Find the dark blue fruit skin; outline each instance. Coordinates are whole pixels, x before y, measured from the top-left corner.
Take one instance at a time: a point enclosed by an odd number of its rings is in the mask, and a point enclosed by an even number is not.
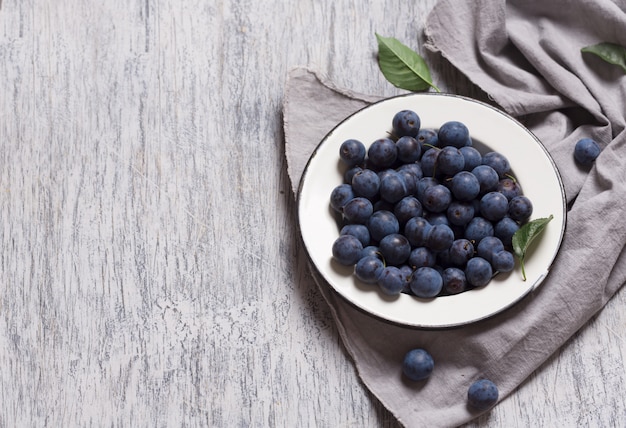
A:
[[[492,255],[492,259],[491,262],[493,270],[499,272],[509,272],[513,270],[515,265],[515,259],[512,253],[506,250],[502,250]]]
[[[472,171],[476,167],[482,164],[482,156],[480,152],[475,148],[471,146],[466,146],[459,149],[462,154],[464,158],[464,171]]]
[[[478,410],[485,410],[493,406],[498,401],[499,393],[497,386],[491,381],[487,379],[480,379],[471,384],[468,390],[468,404]]]
[[[343,214],[346,220],[351,223],[361,224],[365,224],[372,214],[373,212],[373,206],[371,202],[367,199],[362,197],[355,197],[346,203],[343,208]]]
[[[349,224],[342,227],[340,231],[340,235],[344,235],[348,234],[356,237],[361,243],[365,247],[369,246],[370,240],[370,234],[368,229],[365,225],[359,224]]]
[[[361,254],[360,258],[369,257],[367,256],[372,256],[380,258],[380,254],[379,251],[378,246],[374,245],[369,245],[365,247],[364,247],[361,253]]]
[[[463,238],[454,240],[448,251],[448,258],[451,263],[456,266],[463,267],[474,255],[475,249],[472,243],[466,239]]]
[[[464,272],[468,283],[474,287],[481,287],[487,285],[493,275],[493,270],[489,262],[481,257],[476,256],[469,260],[466,265]]]
[[[481,257],[491,263],[493,255],[496,253],[504,250],[504,245],[500,239],[494,236],[488,236],[481,240],[476,249],[477,255]]]
[[[431,231],[433,226],[423,217],[415,217],[406,222],[404,229],[404,234],[412,245],[416,247],[426,246]]]
[[[426,247],[415,247],[411,252],[409,256],[408,263],[412,268],[416,269],[422,267],[434,267],[436,263],[436,257],[435,253]]]
[[[454,233],[450,227],[446,225],[442,224],[437,224],[432,227],[428,237],[427,246],[432,250],[436,252],[446,250],[450,248],[455,238]]]
[[[392,203],[396,203],[408,194],[406,183],[402,175],[394,171],[394,172],[384,176],[380,182],[380,195],[382,199]]]
[[[494,235],[494,228],[492,223],[482,217],[475,217],[467,224],[464,237],[472,242],[475,246],[485,237]]]
[[[378,194],[380,187],[380,179],[376,172],[368,169],[364,169],[355,173],[351,182],[353,191],[356,196],[362,196],[367,198],[371,198],[377,194]]]
[[[330,198],[330,204],[333,209],[341,214],[346,203],[355,197],[355,195],[351,185],[346,183],[336,186],[331,193]]]
[[[452,200],[452,195],[449,189],[443,185],[439,184],[427,188],[424,192],[423,197],[420,201],[425,209],[434,213],[440,213],[446,211]]]
[[[385,210],[373,212],[366,224],[370,232],[371,240],[378,241],[382,240],[385,236],[399,232],[400,228],[398,220],[392,212]]]
[[[442,274],[443,284],[444,290],[449,294],[457,294],[466,291],[467,287],[467,281],[463,270],[454,267],[450,267],[445,269]]]
[[[511,178],[506,177],[500,180],[496,189],[499,192],[506,196],[509,201],[516,196],[521,196],[523,193],[521,187],[517,181]]]
[[[590,138],[584,138],[577,141],[574,150],[574,157],[577,162],[583,165],[587,166],[592,164],[596,160],[600,153],[601,149],[597,142]]]
[[[422,148],[422,154],[427,148],[438,147],[438,138],[437,131],[433,129],[420,129],[416,138],[420,144]]]
[[[423,208],[421,204],[418,199],[413,196],[406,196],[394,205],[394,214],[398,220],[401,227],[405,225],[408,220],[414,217],[421,217],[423,214]]]
[[[450,182],[450,189],[455,198],[460,201],[470,201],[474,199],[479,195],[481,188],[479,180],[473,173],[466,171],[461,171],[453,176]]]
[[[410,163],[418,161],[422,155],[421,146],[417,140],[417,139],[411,136],[404,136],[399,138],[396,142],[397,151],[398,155],[398,159],[404,163]]]
[[[340,149],[340,158],[347,166],[351,167],[362,164],[364,162],[366,154],[366,150],[365,145],[361,142],[357,140],[353,139],[348,139],[341,144]]]
[[[480,193],[483,194],[497,189],[497,186],[499,182],[499,178],[498,174],[491,166],[487,165],[479,165],[471,171],[477,178],[479,182],[480,186]]]
[[[389,265],[398,266],[404,263],[409,257],[411,250],[411,246],[407,238],[403,234],[395,233],[386,236],[380,241],[379,246],[380,253],[381,253],[386,264]]]
[[[393,165],[397,158],[397,149],[394,141],[388,138],[382,138],[374,141],[370,146],[368,150],[368,160],[375,166],[379,168],[387,168]]]
[[[421,123],[419,116],[414,111],[410,110],[402,110],[395,114],[392,120],[392,126],[394,134],[398,137],[407,136],[416,137],[420,129]]]
[[[416,188],[415,195],[420,201],[423,199],[425,190],[429,188],[438,184],[439,184],[438,180],[432,177],[423,177],[419,180],[418,180]]]
[[[440,153],[437,159],[437,166],[442,174],[451,176],[463,170],[465,163],[464,157],[458,148],[451,146],[447,146],[442,148]]]
[[[482,216],[488,220],[495,222],[501,220],[506,215],[509,210],[509,201],[502,193],[495,191],[486,193],[481,199],[480,204],[480,211]]]
[[[334,242],[332,248],[332,253],[335,260],[342,265],[350,266],[356,264],[360,258],[363,248],[361,242],[355,237],[351,235],[340,235]]]
[[[356,167],[349,168],[344,174],[344,183],[351,184],[353,178],[356,173],[363,170],[363,168],[359,166],[354,166]]]
[[[505,217],[494,225],[494,236],[498,237],[506,247],[511,247],[512,243],[512,237],[519,228],[519,224],[514,220],[509,217]]]
[[[437,159],[442,149],[434,148],[428,148],[423,154],[421,161],[421,166],[424,177],[435,177],[436,170]]]
[[[384,294],[392,296],[396,296],[400,294],[404,289],[405,285],[405,278],[401,271],[398,267],[394,266],[386,266],[382,271],[379,277],[377,283],[380,289]]]
[[[385,267],[383,262],[378,256],[369,256],[361,257],[358,261],[355,266],[355,276],[360,280],[366,283],[371,284],[376,284],[381,273]]]
[[[514,220],[520,222],[525,222],[531,215],[533,211],[533,207],[532,203],[528,197],[524,196],[518,196],[511,199],[508,205],[508,215]]]
[[[434,361],[431,355],[423,349],[418,348],[407,352],[403,360],[402,369],[405,376],[411,380],[416,381],[424,380],[431,376],[434,369]]]
[[[445,123],[439,128],[438,135],[439,144],[442,146],[452,146],[459,148],[470,145],[471,141],[468,128],[463,123],[456,121],[450,121]]]
[[[474,217],[475,213],[474,205],[470,202],[456,201],[452,201],[448,207],[446,213],[449,223],[455,226],[465,226]]]
[[[441,274],[436,269],[429,267],[422,267],[415,270],[410,282],[410,289],[415,296],[423,298],[434,298],[440,293],[443,287],[443,280]]]
[[[498,152],[490,152],[483,155],[482,164],[490,166],[498,173],[499,178],[505,178],[510,171],[510,164],[508,160],[505,156]]]

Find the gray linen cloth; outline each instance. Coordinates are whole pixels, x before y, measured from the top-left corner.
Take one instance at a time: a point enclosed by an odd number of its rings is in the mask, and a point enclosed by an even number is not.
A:
[[[597,312],[602,308],[626,280],[626,229],[622,224],[626,214],[626,77],[620,68],[580,52],[581,47],[605,41],[626,45],[626,4],[608,1],[534,0],[505,1],[501,0],[463,2],[442,0],[434,8],[427,20],[426,33],[429,49],[440,53],[506,111],[524,122],[545,145],[558,165],[571,206],[562,248],[548,277],[538,290],[510,309],[492,318],[465,327],[440,331],[425,331],[392,325],[370,317],[349,305],[318,277],[314,278],[331,309],[341,337],[365,385],[406,426],[457,426],[480,415],[466,406],[467,388],[478,377],[486,377],[498,384],[501,400],[506,397]],[[334,125],[350,114],[380,98],[341,90],[309,69],[295,69],[288,76],[284,106],[285,149],[293,190],[297,191],[303,169],[314,148]],[[415,347],[424,347],[434,356],[435,369],[430,379],[422,383],[406,382],[401,375],[401,362],[405,353]],[[581,168],[573,161],[573,146],[582,137],[595,138],[604,149],[592,168]]]

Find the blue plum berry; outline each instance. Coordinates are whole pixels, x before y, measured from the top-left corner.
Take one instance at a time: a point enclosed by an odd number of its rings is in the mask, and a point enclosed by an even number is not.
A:
[[[360,166],[356,166],[346,170],[344,174],[344,183],[351,184],[353,178],[356,173],[363,170],[364,169]]]
[[[330,197],[330,204],[332,208],[336,211],[341,213],[346,203],[355,197],[355,195],[351,185],[349,184],[342,184],[335,187],[332,191]]]
[[[448,251],[448,259],[451,264],[462,267],[474,256],[475,249],[472,243],[468,240],[464,238],[460,238],[453,241]]]
[[[466,171],[461,171],[453,176],[450,182],[450,189],[455,198],[460,201],[470,201],[474,199],[479,195],[481,188],[479,180],[473,173]]]
[[[467,397],[469,405],[478,410],[487,410],[498,402],[499,393],[497,386],[491,381],[487,379],[481,379],[472,383],[468,390],[468,395]]]
[[[339,263],[347,266],[356,264],[360,258],[363,246],[357,238],[351,235],[340,235],[334,242],[332,248],[332,254],[335,260]]]
[[[385,267],[383,261],[379,257],[370,255],[360,258],[357,262],[355,266],[355,275],[357,278],[365,283],[372,284],[376,284],[381,273]]]
[[[521,187],[517,181],[509,177],[507,177],[500,180],[497,186],[496,190],[506,196],[509,201],[514,197],[522,195],[522,191]]]
[[[485,237],[494,235],[494,228],[492,223],[482,217],[475,217],[467,224],[464,237],[474,243],[475,246]]]
[[[346,203],[343,208],[343,214],[346,220],[351,223],[365,224],[372,214],[373,212],[373,206],[371,202],[367,199],[363,197],[355,197]]]
[[[509,210],[509,201],[501,192],[493,191],[485,194],[480,201],[480,212],[483,217],[493,222],[501,220],[506,215]]]
[[[437,161],[437,165],[440,173],[451,176],[463,170],[465,163],[464,157],[458,148],[451,146],[444,146],[438,156]]]
[[[451,202],[446,211],[447,217],[450,224],[456,226],[464,226],[468,224],[474,217],[475,213],[474,205],[470,202],[465,202],[456,200]]]
[[[491,191],[496,190],[500,179],[497,172],[491,166],[487,165],[479,165],[471,171],[477,178],[479,182],[480,186],[480,193],[484,194]]]
[[[501,240],[494,236],[487,236],[481,240],[478,244],[476,248],[477,255],[488,261],[490,263],[492,262],[492,258],[494,254],[504,250],[504,246]]]
[[[398,220],[401,227],[405,225],[408,220],[414,217],[421,217],[423,214],[423,208],[421,204],[418,199],[413,196],[406,196],[395,204],[394,209],[394,214]]]
[[[352,167],[363,163],[365,159],[366,153],[366,149],[364,144],[360,141],[353,139],[348,139],[341,144],[340,149],[340,158],[344,163],[350,167]]]
[[[575,146],[574,151],[574,157],[577,162],[583,165],[587,166],[592,164],[596,159],[599,155],[601,151],[599,144],[594,140],[590,138],[583,138],[578,140]]]
[[[394,296],[398,295],[404,290],[405,286],[406,279],[402,272],[398,267],[394,266],[386,266],[379,275],[377,283],[380,289],[383,293],[387,295]]]
[[[443,287],[445,291],[449,294],[457,294],[466,291],[467,287],[467,282],[464,271],[458,268],[454,267],[450,267],[445,269],[442,274],[443,283]]]
[[[365,225],[361,224],[348,224],[343,226],[340,231],[340,235],[345,235],[347,234],[355,236],[362,243],[363,247],[369,246],[370,240],[370,234],[368,229]]]
[[[403,235],[398,233],[390,234],[381,239],[378,247],[387,265],[399,266],[408,260],[411,250],[411,246],[407,238]]]
[[[461,122],[457,121],[450,121],[445,123],[439,128],[438,135],[439,142],[441,146],[452,146],[459,148],[471,145],[471,140],[467,126]]]
[[[402,370],[404,375],[411,380],[416,381],[420,381],[430,377],[434,369],[434,361],[431,355],[423,349],[417,348],[406,353],[402,364]]]
[[[378,194],[380,187],[380,179],[377,173],[369,169],[363,169],[363,170],[356,172],[352,178],[351,182],[353,191],[356,196],[362,196],[367,198],[371,198]]]
[[[373,245],[369,245],[365,247],[364,247],[361,253],[361,258],[372,256],[379,258],[381,257],[378,247],[379,246]]]
[[[524,196],[516,196],[509,201],[508,208],[508,215],[514,220],[521,222],[525,222],[531,215],[533,211],[533,207],[532,203],[528,197]]]
[[[438,180],[432,177],[422,177],[417,183],[415,194],[417,198],[421,201],[423,199],[425,190],[433,186],[440,184]]]
[[[411,136],[404,136],[399,138],[396,142],[397,152],[398,154],[397,159],[406,164],[406,163],[410,163],[415,162],[419,160],[421,156],[421,146],[417,140],[417,139]]]
[[[380,210],[371,214],[366,224],[369,230],[371,239],[375,241],[381,241],[385,236],[399,232],[400,226],[397,218],[392,212],[385,210]]]
[[[397,148],[395,142],[388,138],[382,138],[374,141],[370,146],[368,150],[368,160],[375,166],[379,168],[387,168],[393,165],[397,158]]]
[[[437,296],[441,291],[443,287],[443,280],[439,271],[431,267],[422,267],[415,270],[410,281],[410,289],[415,296],[423,298],[432,298]]]
[[[476,167],[482,164],[482,156],[480,152],[475,148],[471,146],[464,146],[459,149],[462,154],[464,158],[464,171],[472,171]]]
[[[399,137],[406,136],[416,137],[420,129],[421,123],[419,116],[414,111],[410,110],[402,110],[395,114],[392,120],[392,128],[395,135]]]
[[[433,251],[426,247],[415,247],[411,252],[409,256],[408,263],[414,270],[421,267],[434,267],[436,263],[436,256]]]
[[[416,138],[420,144],[422,148],[422,154],[427,148],[438,147],[438,135],[437,130],[425,128],[420,129]]]
[[[506,247],[511,247],[512,243],[512,238],[515,233],[520,227],[516,221],[509,217],[505,217],[494,225],[494,236],[498,237]]]
[[[514,257],[512,253],[506,250],[502,250],[492,255],[491,265],[494,271],[499,272],[509,272],[513,270],[515,265],[515,261]]]
[[[466,265],[464,272],[468,283],[474,287],[481,287],[487,285],[490,281],[493,275],[493,270],[489,262],[481,257],[476,256],[469,260]]]
[[[404,228],[404,234],[412,245],[416,247],[425,246],[427,243],[433,226],[423,217],[415,217],[408,220]]]
[[[449,189],[445,185],[440,184],[429,187],[425,190],[421,202],[424,208],[429,211],[436,213],[444,212],[448,207],[452,201],[452,195]]]
[[[434,177],[436,172],[437,159],[442,149],[436,148],[428,148],[423,154],[421,160],[421,166],[424,177]]]
[[[489,152],[484,154],[482,158],[482,164],[490,166],[495,170],[500,178],[504,178],[510,171],[510,164],[507,158],[502,154],[498,152]]]
[[[436,252],[445,250],[450,248],[455,238],[453,230],[449,226],[442,224],[438,224],[431,227],[431,230],[428,237],[427,246],[431,249]]]
[[[392,203],[396,203],[408,194],[406,183],[402,175],[394,171],[386,175],[380,180],[380,195],[382,199]]]

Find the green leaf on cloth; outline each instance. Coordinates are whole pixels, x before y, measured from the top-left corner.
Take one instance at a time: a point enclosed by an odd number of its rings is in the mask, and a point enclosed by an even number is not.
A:
[[[424,59],[417,53],[396,39],[384,37],[376,34],[378,45],[378,58],[379,66],[386,79],[396,87],[414,92],[425,91],[432,87],[438,92],[441,92],[432,82],[430,71]]]
[[[618,65],[626,72],[626,47],[613,43],[607,42],[603,42],[598,44],[582,47],[581,52],[594,54],[610,64]]]

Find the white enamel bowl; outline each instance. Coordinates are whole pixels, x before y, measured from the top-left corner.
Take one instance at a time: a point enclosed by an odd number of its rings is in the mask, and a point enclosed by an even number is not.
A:
[[[354,306],[374,316],[392,323],[421,328],[439,328],[460,326],[493,316],[517,303],[544,280],[560,247],[566,224],[566,204],[562,182],[554,163],[546,149],[534,135],[516,120],[492,106],[464,97],[444,94],[424,93],[389,98],[369,106],[355,113],[337,125],[321,142],[309,160],[301,182],[298,197],[298,212],[300,232],[308,255],[315,268],[328,285]],[[341,266],[332,260],[332,244],[339,234],[337,217],[329,205],[330,194],[335,187],[342,183],[344,169],[339,160],[339,148],[343,141],[351,138],[360,140],[367,146],[378,138],[389,136],[393,114],[404,109],[414,110],[419,116],[422,128],[438,128],[447,121],[461,121],[468,127],[476,148],[483,153],[494,150],[508,157],[513,173],[534,206],[532,218],[555,216],[532,247],[525,262],[527,280],[523,282],[519,262],[513,272],[496,275],[488,285],[459,294],[428,299],[421,299],[405,294],[391,298],[378,291],[376,286],[362,283],[353,275],[353,268]]]

